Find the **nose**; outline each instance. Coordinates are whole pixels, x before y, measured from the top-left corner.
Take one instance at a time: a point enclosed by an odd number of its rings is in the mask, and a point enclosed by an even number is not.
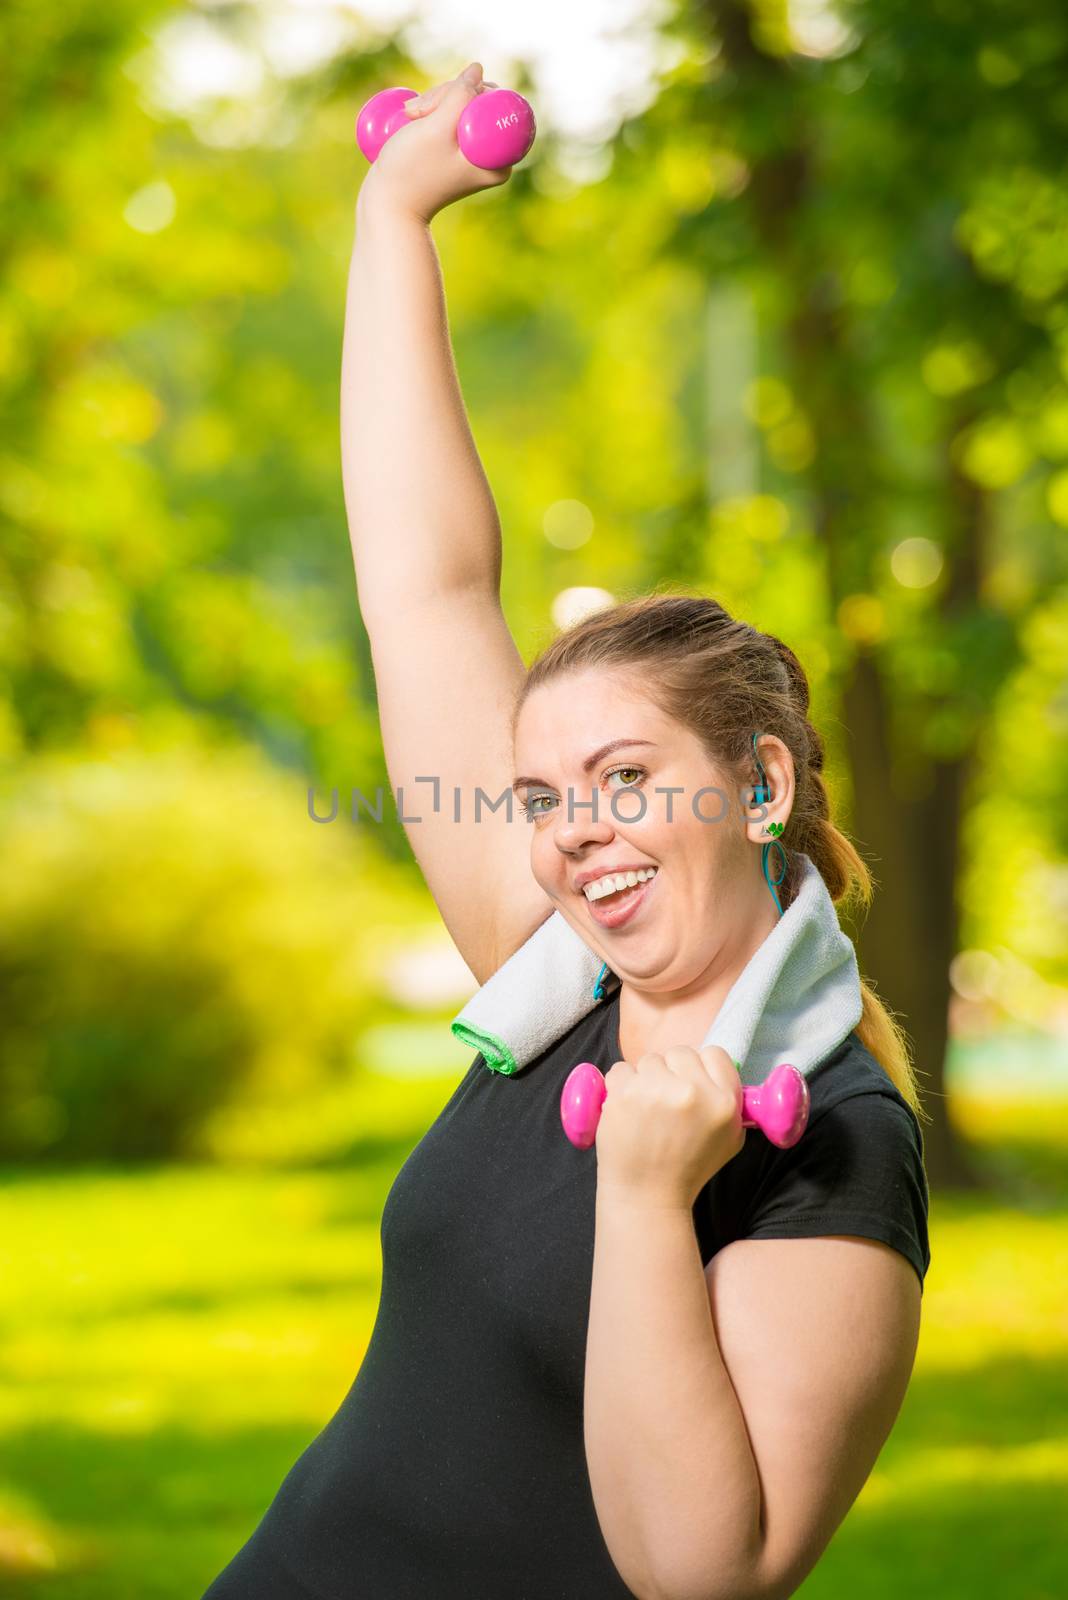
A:
[[[600,846],[612,838],[615,832],[615,824],[604,796],[594,790],[589,800],[576,792],[571,798],[569,818],[569,796],[563,795],[556,809],[553,822],[553,835],[556,846],[564,855],[574,855],[590,844]]]

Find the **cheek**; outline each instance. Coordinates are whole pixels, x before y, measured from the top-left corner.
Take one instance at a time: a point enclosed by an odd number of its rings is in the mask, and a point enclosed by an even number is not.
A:
[[[563,880],[564,864],[559,852],[555,850],[550,839],[543,828],[538,829],[536,824],[530,824],[530,862],[532,874],[535,880],[546,893],[553,894],[558,893]]]
[[[689,813],[680,817],[677,823],[666,830],[672,837],[672,854],[687,865],[694,884],[714,882],[738,857],[728,820],[703,822]]]

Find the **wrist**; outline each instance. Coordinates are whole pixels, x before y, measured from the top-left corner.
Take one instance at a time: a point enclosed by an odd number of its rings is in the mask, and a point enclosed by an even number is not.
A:
[[[429,220],[420,215],[416,210],[401,201],[386,187],[377,187],[373,180],[373,174],[368,173],[357,195],[356,214],[358,223],[425,229],[429,227]]]
[[[677,1213],[692,1217],[692,1203],[680,1192],[676,1190],[651,1188],[618,1182],[598,1176],[595,1199],[596,1206],[624,1210]]]

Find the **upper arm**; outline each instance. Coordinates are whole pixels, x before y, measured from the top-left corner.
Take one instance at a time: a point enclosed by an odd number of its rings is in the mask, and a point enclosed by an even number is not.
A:
[[[426,882],[458,950],[480,984],[552,913],[553,904],[534,879],[530,865],[530,831],[510,787],[514,775],[510,734],[511,709],[526,671],[497,600],[485,592],[455,591],[415,601],[402,612],[366,621],[374,668],[380,724],[389,779],[403,817],[407,835]],[[475,821],[476,789],[483,791],[480,815]],[[434,810],[435,784],[417,779],[437,779],[438,811]],[[490,808],[504,793],[506,798],[496,811]]]
[[[911,1376],[918,1340],[921,1304],[920,1283],[910,1262],[893,1247],[866,1237],[837,1235],[783,1240],[738,1240],[718,1251],[704,1268],[717,1339],[744,1417],[761,1484],[761,1565],[749,1592],[759,1600],[787,1600],[812,1569],[864,1485],[895,1422]],[[693,1592],[714,1593],[715,1553],[694,1553],[695,1565],[704,1562],[704,1590],[698,1573]]]

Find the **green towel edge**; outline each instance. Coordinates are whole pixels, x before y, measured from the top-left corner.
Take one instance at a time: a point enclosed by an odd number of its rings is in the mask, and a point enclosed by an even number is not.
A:
[[[458,1040],[481,1054],[490,1069],[505,1075],[512,1075],[519,1070],[513,1055],[503,1040],[489,1032],[462,1021],[454,1020],[450,1025],[450,1030]]]

